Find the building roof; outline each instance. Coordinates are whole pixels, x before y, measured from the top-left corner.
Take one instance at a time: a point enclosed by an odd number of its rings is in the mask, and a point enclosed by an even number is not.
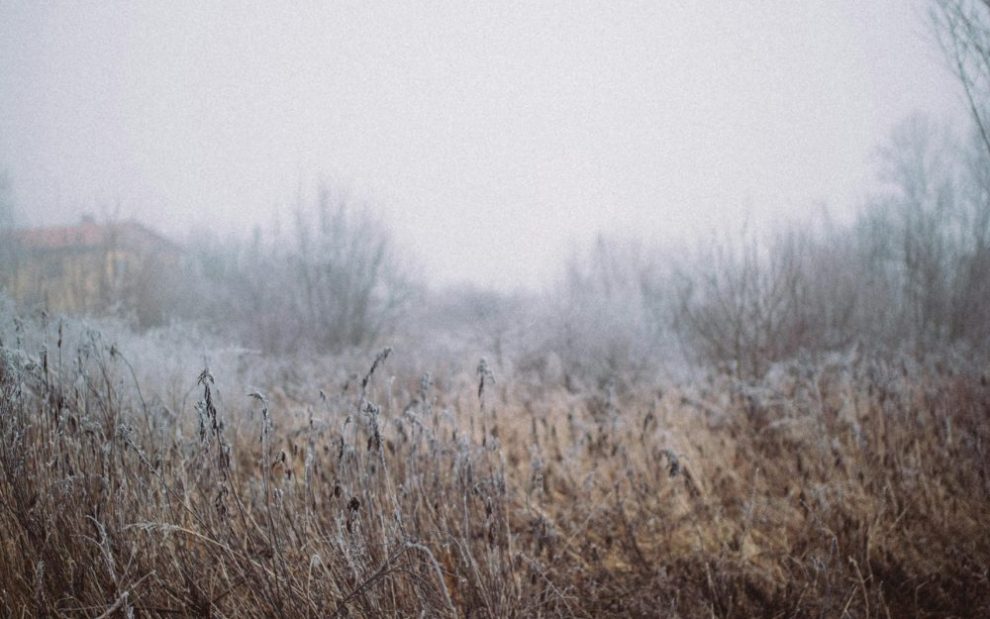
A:
[[[28,250],[41,251],[72,250],[103,248],[110,246],[171,251],[179,251],[179,246],[155,232],[134,221],[106,224],[98,224],[90,218],[84,217],[80,224],[69,226],[57,226],[17,229],[11,231],[10,235],[20,248]]]

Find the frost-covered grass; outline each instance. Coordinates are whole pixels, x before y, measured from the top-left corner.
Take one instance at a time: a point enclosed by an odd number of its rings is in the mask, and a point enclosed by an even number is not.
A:
[[[945,355],[930,360],[838,356],[815,363],[780,365],[758,384],[717,377],[682,386],[647,381],[578,388],[500,372],[502,366],[396,346],[392,353],[273,359],[225,345],[191,329],[175,328],[135,335],[119,325],[20,316],[8,304],[0,309],[0,604],[8,616],[410,616],[415,617],[646,616],[986,616],[990,611],[990,456],[990,390],[984,370]]]

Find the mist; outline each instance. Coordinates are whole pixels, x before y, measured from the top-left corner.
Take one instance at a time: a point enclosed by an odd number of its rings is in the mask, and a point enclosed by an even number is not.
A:
[[[84,213],[139,220],[178,239],[202,227],[243,234],[288,218],[303,194],[311,198],[322,181],[379,211],[434,283],[468,282],[505,290],[546,286],[568,254],[601,233],[643,237],[659,245],[677,244],[750,223],[761,227],[828,208],[835,215],[848,215],[875,187],[876,150],[898,121],[917,111],[943,121],[962,117],[962,98],[926,26],[924,2],[886,1],[733,5],[718,3],[512,3],[484,6],[446,4],[308,3],[295,8],[189,3],[3,3],[0,8],[0,164],[8,171],[22,219],[29,225],[71,224]]]
[[[233,2],[22,3],[0,0],[0,615],[30,617],[741,617],[990,617],[990,150],[990,0],[893,0],[805,2],[305,3],[290,8]]]

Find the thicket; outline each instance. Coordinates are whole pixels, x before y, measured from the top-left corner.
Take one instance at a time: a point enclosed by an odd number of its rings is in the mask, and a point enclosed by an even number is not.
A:
[[[388,227],[363,204],[351,202],[346,195],[321,185],[314,200],[297,204],[288,226],[276,225],[267,230],[256,228],[249,241],[203,233],[189,240],[187,270],[175,309],[176,317],[195,320],[267,353],[284,353],[292,351],[339,352],[350,348],[373,346],[386,336],[393,335],[419,290],[412,268],[404,263]]]

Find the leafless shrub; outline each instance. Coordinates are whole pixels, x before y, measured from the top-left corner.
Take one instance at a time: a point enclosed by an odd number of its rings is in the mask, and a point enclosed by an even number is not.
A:
[[[739,241],[716,244],[680,268],[676,328],[690,356],[741,377],[760,378],[775,363],[806,353],[818,355],[860,345],[872,350],[930,349],[934,346],[964,346],[979,354],[985,354],[989,324],[985,309],[990,288],[986,269],[988,211],[981,166],[969,164],[967,157],[983,160],[979,148],[968,155],[958,149],[949,136],[922,117],[912,117],[897,127],[889,144],[882,149],[880,174],[886,188],[870,199],[853,223],[838,225],[825,220],[817,227],[783,228],[768,239],[744,235]]]
[[[818,335],[808,301],[811,293],[807,272],[808,249],[798,236],[783,236],[766,248],[754,239],[743,239],[738,246],[716,245],[697,260],[696,271],[680,272],[679,304],[675,325],[687,342],[690,350],[702,359],[736,375],[747,377],[761,377],[771,364],[794,355]]]
[[[573,390],[602,387],[609,381],[620,381],[623,385],[643,379],[654,380],[662,363],[668,359],[666,346],[668,300],[665,295],[666,275],[659,257],[639,243],[601,236],[585,251],[573,254],[568,260],[564,276],[548,300],[546,316],[541,319],[549,327],[530,350],[530,359],[552,354],[561,367],[565,384]]]
[[[264,234],[257,228],[250,242],[203,240],[195,249],[200,277],[200,290],[188,300],[194,316],[233,328],[243,342],[273,353],[304,349],[325,352],[372,345],[395,328],[417,291],[409,269],[401,266],[390,230],[362,206],[348,203],[346,197],[321,188],[313,206],[298,205],[291,232]]]

